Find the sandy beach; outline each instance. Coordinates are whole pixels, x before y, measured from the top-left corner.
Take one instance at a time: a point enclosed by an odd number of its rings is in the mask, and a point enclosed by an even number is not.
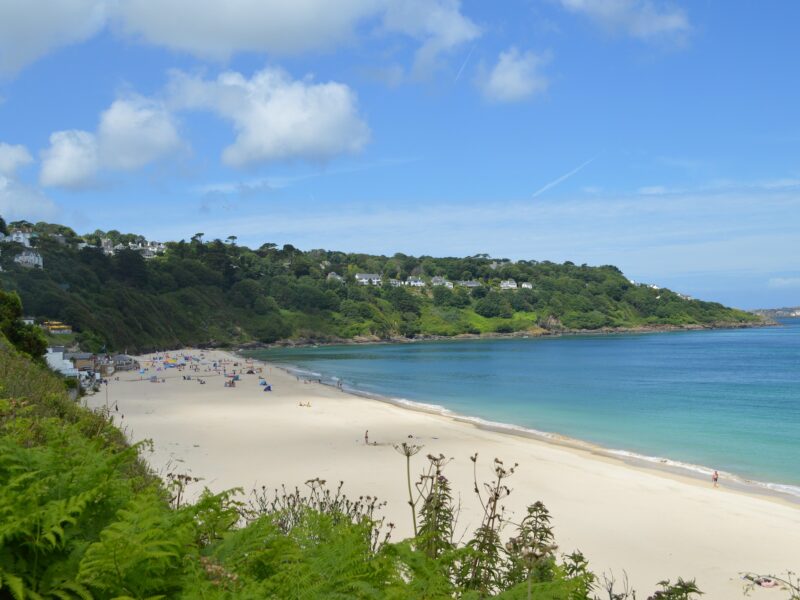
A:
[[[472,491],[473,465],[469,457],[478,452],[478,478],[489,481],[494,457],[519,465],[509,484],[513,491],[505,504],[511,515],[520,515],[528,504],[541,499],[553,514],[557,542],[563,552],[581,549],[596,573],[613,572],[620,579],[624,570],[642,598],[662,579],[695,578],[708,599],[742,598],[741,571],[780,572],[800,568],[800,506],[771,497],[720,485],[657,469],[641,467],[585,449],[488,430],[450,417],[411,410],[301,380],[274,366],[255,362],[274,390],[265,393],[258,384],[259,375],[242,375],[235,387],[224,387],[225,376],[207,372],[210,362],[228,360],[227,369],[243,370],[244,360],[222,352],[184,351],[205,358],[198,371],[170,369],[140,375],[138,371],[117,373],[108,387],[108,402],[118,424],[124,428],[132,440],[153,439],[154,449],[148,458],[155,471],[187,473],[203,479],[192,491],[197,495],[205,485],[213,490],[303,485],[306,480],[319,476],[335,486],[342,479],[348,496],[376,495],[389,503],[383,512],[397,527],[393,536],[397,540],[411,533],[404,460],[392,446],[404,441],[424,445],[423,451],[411,460],[417,474],[424,466],[427,452],[454,458],[446,471],[462,503],[458,534],[478,525],[480,507]],[[752,597],[782,599],[786,595],[777,590],[757,589]],[[106,406],[105,392],[86,399],[90,407]],[[374,445],[363,442],[366,429]],[[156,374],[158,384],[147,379]]]

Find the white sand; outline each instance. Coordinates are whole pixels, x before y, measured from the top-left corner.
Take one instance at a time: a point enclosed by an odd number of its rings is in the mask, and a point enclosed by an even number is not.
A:
[[[384,514],[397,525],[395,540],[411,532],[404,461],[391,444],[407,441],[425,445],[424,450],[412,459],[412,467],[419,474],[429,452],[455,458],[446,471],[463,504],[458,530],[473,529],[479,521],[479,506],[472,492],[472,453],[479,452],[478,477],[489,480],[493,458],[520,465],[510,481],[513,492],[504,505],[516,516],[530,503],[542,499],[553,515],[557,541],[562,552],[582,549],[596,573],[613,571],[620,578],[624,569],[642,598],[653,591],[658,580],[695,577],[707,599],[742,598],[741,571],[783,572],[800,569],[800,508],[779,499],[728,489],[679,475],[636,466],[585,450],[486,430],[443,416],[423,413],[352,395],[326,386],[297,382],[294,376],[266,364],[263,371],[275,391],[265,394],[258,385],[257,376],[246,374],[236,388],[224,388],[222,376],[206,376],[207,385],[181,379],[188,371],[165,370],[166,384],[138,381],[139,373],[118,373],[120,380],[109,384],[110,407],[119,406],[118,420],[133,440],[152,439],[155,447],[148,460],[162,474],[172,471],[203,477],[202,484],[216,491],[234,487],[293,486],[318,476],[333,484],[344,479],[347,495],[373,494],[389,502]],[[781,599],[786,595],[777,590],[758,589],[753,597]],[[103,392],[88,400],[92,407],[106,404]],[[206,359],[226,358],[240,361],[220,352],[205,352]],[[363,437],[366,429],[378,446],[365,446]],[[311,408],[298,405],[310,401]]]

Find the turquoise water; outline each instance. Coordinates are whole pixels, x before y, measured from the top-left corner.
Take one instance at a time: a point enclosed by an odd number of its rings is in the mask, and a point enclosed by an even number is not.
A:
[[[250,353],[262,359],[295,365],[328,379],[340,378],[347,387],[389,397],[439,405],[456,413],[586,440],[610,448],[713,468],[760,481],[800,486],[800,319],[785,319],[782,327],[631,335],[432,342],[411,344],[344,346],[267,350]]]

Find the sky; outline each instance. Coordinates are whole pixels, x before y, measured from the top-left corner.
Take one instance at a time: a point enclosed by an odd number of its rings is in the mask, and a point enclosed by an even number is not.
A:
[[[82,233],[114,229],[160,240],[237,236],[239,243],[255,247],[265,242],[370,253],[458,256],[486,253],[499,258],[616,265],[630,278],[743,308],[800,305],[800,79],[798,75],[800,3],[631,0],[224,0],[0,0],[0,216],[63,223]]]

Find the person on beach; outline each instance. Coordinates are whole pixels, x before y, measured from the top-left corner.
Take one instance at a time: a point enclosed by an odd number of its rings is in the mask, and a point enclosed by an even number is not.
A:
[[[368,430],[366,430],[364,435],[365,445],[369,445],[369,434]]]
[[[719,476],[718,471],[715,470],[713,474],[712,475],[712,479],[713,485],[715,488],[718,487],[718,482]]]

